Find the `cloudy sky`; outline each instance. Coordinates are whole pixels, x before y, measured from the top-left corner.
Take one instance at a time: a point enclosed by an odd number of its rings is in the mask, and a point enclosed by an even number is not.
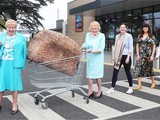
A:
[[[56,20],[58,19],[62,19],[66,20],[67,18],[67,3],[72,1],[74,0],[55,0],[54,4],[49,4],[48,6],[41,8],[39,12],[40,14],[45,20],[42,21],[43,26],[44,24],[45,29],[55,28],[56,26]]]

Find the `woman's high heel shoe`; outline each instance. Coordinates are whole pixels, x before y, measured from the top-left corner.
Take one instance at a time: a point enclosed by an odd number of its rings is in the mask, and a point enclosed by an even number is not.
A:
[[[153,84],[149,87],[152,89],[156,88],[155,87],[155,84]]]
[[[12,109],[11,111],[11,115],[15,115],[18,111],[18,109],[13,111]]]
[[[88,98],[93,98],[94,96],[94,92],[91,92],[93,93],[89,95]]]
[[[101,94],[98,96],[93,97],[96,99],[97,99],[101,97],[102,97],[102,91]]]
[[[11,110],[10,114],[11,112],[11,115],[13,115],[17,114],[18,110],[18,104],[17,106],[17,110]]]
[[[142,85],[142,84],[138,86],[135,90],[139,91],[141,89]]]

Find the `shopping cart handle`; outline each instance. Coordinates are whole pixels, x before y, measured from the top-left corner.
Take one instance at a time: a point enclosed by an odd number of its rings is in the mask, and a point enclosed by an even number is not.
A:
[[[86,50],[84,49],[82,50],[80,51],[82,52],[86,52]]]
[[[31,64],[29,63],[33,62],[33,60],[29,60],[28,63]]]

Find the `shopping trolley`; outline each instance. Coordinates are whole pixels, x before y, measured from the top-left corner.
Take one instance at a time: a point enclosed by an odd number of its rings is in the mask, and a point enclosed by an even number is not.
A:
[[[89,103],[89,99],[85,91],[81,88],[82,80],[84,74],[85,64],[84,59],[85,61],[85,56],[86,56],[84,51],[82,51],[80,56],[68,57],[68,58],[51,61],[40,63],[36,63],[32,62],[29,70],[30,72],[30,78],[31,84],[39,88],[43,88],[39,91],[38,90],[34,96],[34,102],[37,106],[40,102],[41,104],[43,109],[47,109],[48,108],[48,104],[46,101],[47,98],[70,91],[73,98],[75,95],[74,90],[80,90],[83,94],[84,95],[83,97],[87,104]],[[57,67],[59,64],[66,64],[67,66],[67,62],[74,62],[72,61],[76,62],[74,68],[69,68],[66,66],[63,67],[65,68],[57,69],[51,69],[51,66]],[[59,92],[55,92],[51,90],[53,89],[60,89],[63,88],[63,90]],[[68,69],[72,69],[72,74],[67,74],[64,72],[69,70]],[[47,95],[43,95],[44,92],[48,92],[48,91],[52,94]],[[40,101],[38,96],[42,97],[42,100]]]

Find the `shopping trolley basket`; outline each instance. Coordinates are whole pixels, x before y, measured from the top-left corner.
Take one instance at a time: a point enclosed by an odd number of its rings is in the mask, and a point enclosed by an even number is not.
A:
[[[39,88],[42,88],[42,90],[36,92],[36,93],[34,96],[34,101],[37,106],[39,102],[39,100],[41,104],[43,109],[47,109],[48,108],[48,104],[45,100],[50,97],[67,92],[67,91],[71,91],[73,97],[75,96],[74,91],[75,90],[80,90],[83,94],[87,104],[88,102],[89,104],[89,99],[87,95],[81,87],[83,75],[84,75],[85,63],[83,60],[85,59],[85,52],[82,52],[80,56],[68,57],[68,58],[51,61],[46,62],[42,63],[33,63],[32,61],[29,71],[30,69],[30,78],[31,84]],[[72,68],[71,68],[66,64],[71,62],[75,62],[75,66]],[[51,91],[51,89],[60,89],[63,88],[62,91],[58,92]],[[43,93],[49,91],[50,91],[51,94],[45,96]],[[57,66],[62,65],[63,63],[64,67],[59,69]],[[38,96],[42,97],[42,100],[40,101],[38,97]],[[51,67],[57,67],[56,69],[51,69]]]

